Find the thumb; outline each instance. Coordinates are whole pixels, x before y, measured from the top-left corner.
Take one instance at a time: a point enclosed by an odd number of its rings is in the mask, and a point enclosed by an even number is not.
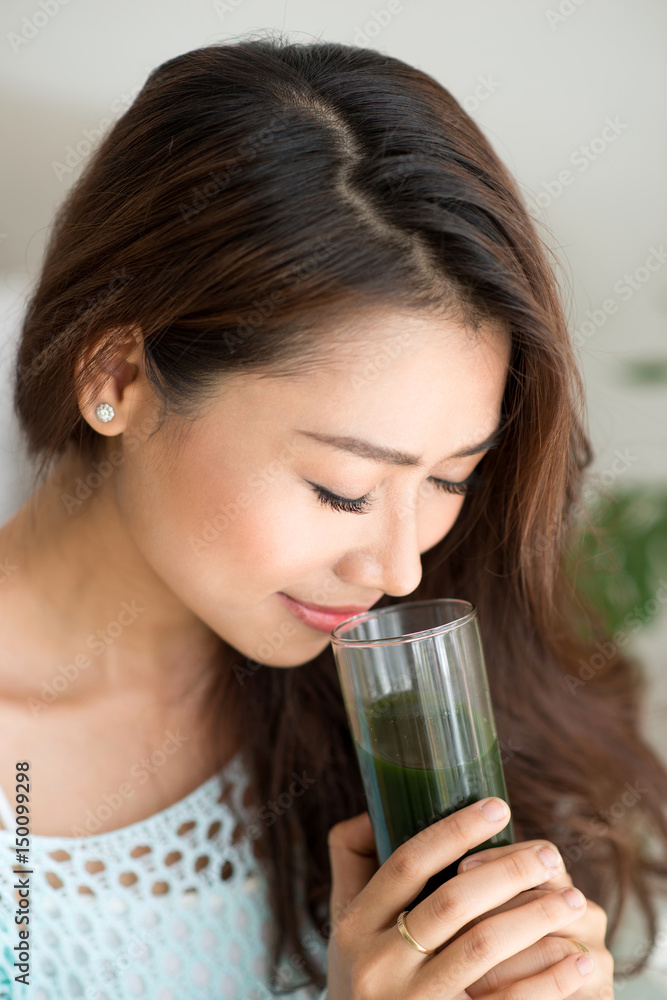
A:
[[[367,811],[336,824],[329,830],[328,841],[332,880],[330,903],[331,920],[334,925],[349,908],[352,901],[361,891],[379,868],[375,839],[369,815]]]

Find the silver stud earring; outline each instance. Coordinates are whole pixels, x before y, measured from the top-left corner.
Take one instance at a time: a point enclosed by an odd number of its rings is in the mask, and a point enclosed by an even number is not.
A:
[[[103,422],[108,422],[115,416],[115,412],[112,406],[107,403],[100,403],[96,409],[96,414],[99,420]]]

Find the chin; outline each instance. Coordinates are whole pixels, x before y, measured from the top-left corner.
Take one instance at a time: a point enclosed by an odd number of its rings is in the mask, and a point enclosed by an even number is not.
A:
[[[234,669],[239,673],[245,671],[252,672],[262,666],[287,669],[307,664],[320,654],[330,644],[330,638],[325,632],[315,636],[311,642],[298,642],[294,637],[286,638],[283,643],[274,647],[267,641],[247,653],[236,650],[235,663]]]
[[[262,622],[256,627],[239,629],[236,635],[227,627],[216,629],[217,633],[226,645],[229,653],[229,660],[240,682],[243,676],[249,676],[261,666],[280,668],[289,668],[305,665],[322,653],[330,643],[330,633],[309,627],[297,621],[284,619],[276,626],[266,628]]]
[[[302,666],[310,662],[322,652],[329,644],[329,640],[325,635],[316,650],[304,651],[300,653],[296,649],[290,650],[278,651],[275,656],[262,662],[265,666],[288,669],[291,667],[297,667]]]

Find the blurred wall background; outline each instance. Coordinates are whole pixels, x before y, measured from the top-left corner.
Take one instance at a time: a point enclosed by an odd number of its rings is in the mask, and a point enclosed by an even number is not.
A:
[[[25,298],[36,276],[53,214],[99,139],[129,105],[151,69],[176,54],[216,41],[278,30],[294,41],[334,40],[379,49],[426,70],[448,88],[476,120],[517,179],[554,255],[587,385],[589,427],[597,454],[590,477],[592,493],[622,495],[636,515],[617,548],[627,580],[611,599],[617,619],[639,607],[642,628],[628,636],[630,647],[647,663],[648,688],[645,726],[649,737],[667,757],[667,595],[667,533],[662,518],[667,504],[667,198],[665,194],[667,61],[667,4],[662,0],[467,0],[151,0],[18,0],[0,10],[0,170],[0,523],[6,520],[27,495],[26,465],[11,408],[9,377]],[[632,574],[641,548],[644,577],[640,585]],[[667,944],[663,940],[661,961],[667,969]]]

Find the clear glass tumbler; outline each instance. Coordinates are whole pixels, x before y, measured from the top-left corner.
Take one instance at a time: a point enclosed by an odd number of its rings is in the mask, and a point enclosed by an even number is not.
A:
[[[461,808],[487,796],[498,796],[509,803],[496,731],[476,607],[466,600],[437,599],[396,604],[356,615],[339,624],[331,633],[331,641],[381,865],[403,843],[422,829]],[[460,858],[429,879],[410,907],[414,906],[455,874]],[[503,830],[466,853],[515,842],[511,818]]]

